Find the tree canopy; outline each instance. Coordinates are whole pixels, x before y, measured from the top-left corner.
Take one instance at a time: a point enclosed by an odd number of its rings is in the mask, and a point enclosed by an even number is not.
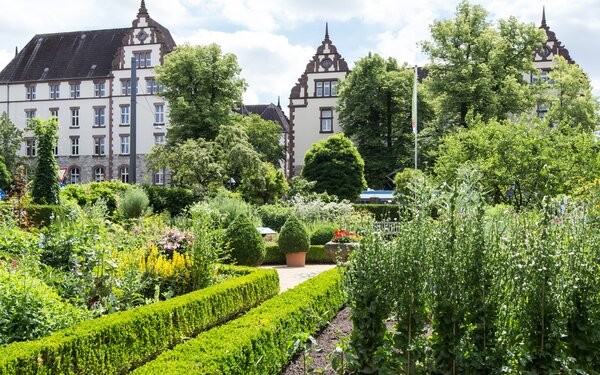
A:
[[[341,199],[347,199],[351,201],[357,200],[361,192],[367,185],[364,176],[364,162],[361,156],[351,140],[343,134],[338,134],[322,140],[312,145],[306,154],[302,171],[302,176],[308,180],[316,182],[314,188],[318,192],[326,192]]]
[[[280,125],[272,121],[263,120],[259,115],[251,114],[248,116],[236,115],[233,119],[234,124],[244,130],[245,134],[247,135],[248,141],[259,154],[262,161],[268,162],[275,166],[279,166],[281,162],[285,160],[285,147],[281,142],[282,130]]]
[[[470,111],[486,120],[493,118],[506,119],[509,113],[516,114],[533,109],[536,87],[522,78],[525,73],[535,73],[532,57],[535,49],[541,47],[546,35],[533,24],[524,24],[511,17],[507,20],[500,20],[495,28],[487,19],[488,13],[481,5],[473,5],[463,0],[457,7],[455,18],[450,20],[436,20],[431,26],[431,41],[421,42],[423,52],[429,56],[429,76],[426,82],[428,91],[438,100],[444,121],[467,126],[466,116]]]
[[[23,132],[14,125],[5,111],[0,116],[0,156],[2,156],[4,163],[9,174],[9,177],[14,174],[19,163],[18,151],[23,140]]]
[[[155,68],[158,72],[157,79],[165,89],[161,95],[169,102],[169,114],[170,124],[168,138],[169,144],[180,143],[190,139],[202,138],[211,141],[217,136],[220,126],[230,122],[230,114],[233,108],[241,102],[242,94],[246,87],[246,81],[240,77],[241,69],[234,54],[222,54],[221,48],[214,43],[207,46],[192,46],[186,45],[177,47],[174,51],[166,56],[163,66]]]
[[[399,65],[393,57],[386,60],[377,54],[370,54],[356,62],[355,68],[341,84],[338,105],[340,124],[345,134],[353,140],[365,162],[365,176],[369,186],[380,187],[389,173],[401,166],[411,163],[413,156],[413,136],[411,123],[414,70],[405,65]],[[430,106],[419,96],[418,111],[421,124],[430,117]]]

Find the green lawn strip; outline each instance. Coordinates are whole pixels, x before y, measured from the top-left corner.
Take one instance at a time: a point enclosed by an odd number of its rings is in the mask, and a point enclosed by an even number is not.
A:
[[[223,266],[243,275],[219,284],[168,300],[105,316],[56,332],[50,336],[34,341],[14,343],[0,349],[0,374],[113,374],[124,373],[179,343],[185,338],[194,336],[200,332],[227,321],[239,314],[278,294],[279,290],[279,280],[276,271],[241,267]]]
[[[335,316],[344,303],[340,275],[337,268],[325,272],[265,302],[239,318],[200,334],[196,338],[163,353],[159,357],[134,371],[135,375],[152,374],[262,374],[278,374],[291,358],[291,354],[287,350],[288,346],[295,338],[297,334],[304,333],[314,334],[330,319]]]
[[[311,245],[307,254],[306,261],[309,264],[334,264],[334,263],[325,251],[323,245]],[[280,252],[277,244],[271,245],[266,245],[266,255],[264,260],[261,264],[270,265],[285,264],[286,262],[285,255]]]

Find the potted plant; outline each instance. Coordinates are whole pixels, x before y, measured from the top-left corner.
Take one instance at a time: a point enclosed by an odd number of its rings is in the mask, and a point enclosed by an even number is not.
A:
[[[343,262],[347,261],[350,254],[354,247],[358,246],[358,242],[361,236],[354,232],[344,230],[343,228],[338,230],[334,230],[334,236],[332,241],[326,243],[324,247],[325,250],[331,259],[335,262],[339,260]]]
[[[306,254],[310,245],[308,232],[304,226],[296,216],[292,215],[287,219],[282,228],[279,235],[278,242],[279,248],[282,253],[286,255],[286,265],[289,267],[305,267]]]

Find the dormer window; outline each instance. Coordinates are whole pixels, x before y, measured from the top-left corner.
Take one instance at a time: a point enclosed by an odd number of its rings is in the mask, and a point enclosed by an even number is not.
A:
[[[328,97],[337,96],[337,86],[338,80],[315,80],[315,97]]]

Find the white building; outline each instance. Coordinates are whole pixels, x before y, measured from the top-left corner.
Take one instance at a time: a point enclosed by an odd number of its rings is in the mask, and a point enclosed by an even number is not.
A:
[[[316,53],[307,65],[305,70],[291,91],[289,109],[290,109],[288,138],[287,142],[288,156],[286,172],[289,177],[299,174],[302,168],[305,155],[312,145],[320,140],[340,132],[338,115],[335,109],[337,102],[337,85],[338,81],[345,78],[349,73],[348,65],[338,52],[329,37],[328,26],[326,26],[325,37],[322,43],[318,48]]]
[[[129,182],[129,169],[131,105],[131,58],[136,57],[137,77],[137,181],[162,184],[164,180],[164,171],[149,172],[145,170],[143,155],[149,152],[153,145],[165,141],[167,122],[167,105],[162,98],[155,95],[160,89],[155,81],[153,68],[162,64],[165,55],[175,49],[175,43],[168,30],[150,17],[143,0],[140,9],[130,28],[84,31],[36,35],[0,73],[0,111],[5,111],[18,128],[25,129],[29,119],[38,117],[44,120],[54,116],[59,120],[59,139],[55,152],[59,166],[67,170],[65,181],[71,183],[117,179]],[[23,156],[34,158],[36,153],[35,141],[28,131],[21,152]]]

